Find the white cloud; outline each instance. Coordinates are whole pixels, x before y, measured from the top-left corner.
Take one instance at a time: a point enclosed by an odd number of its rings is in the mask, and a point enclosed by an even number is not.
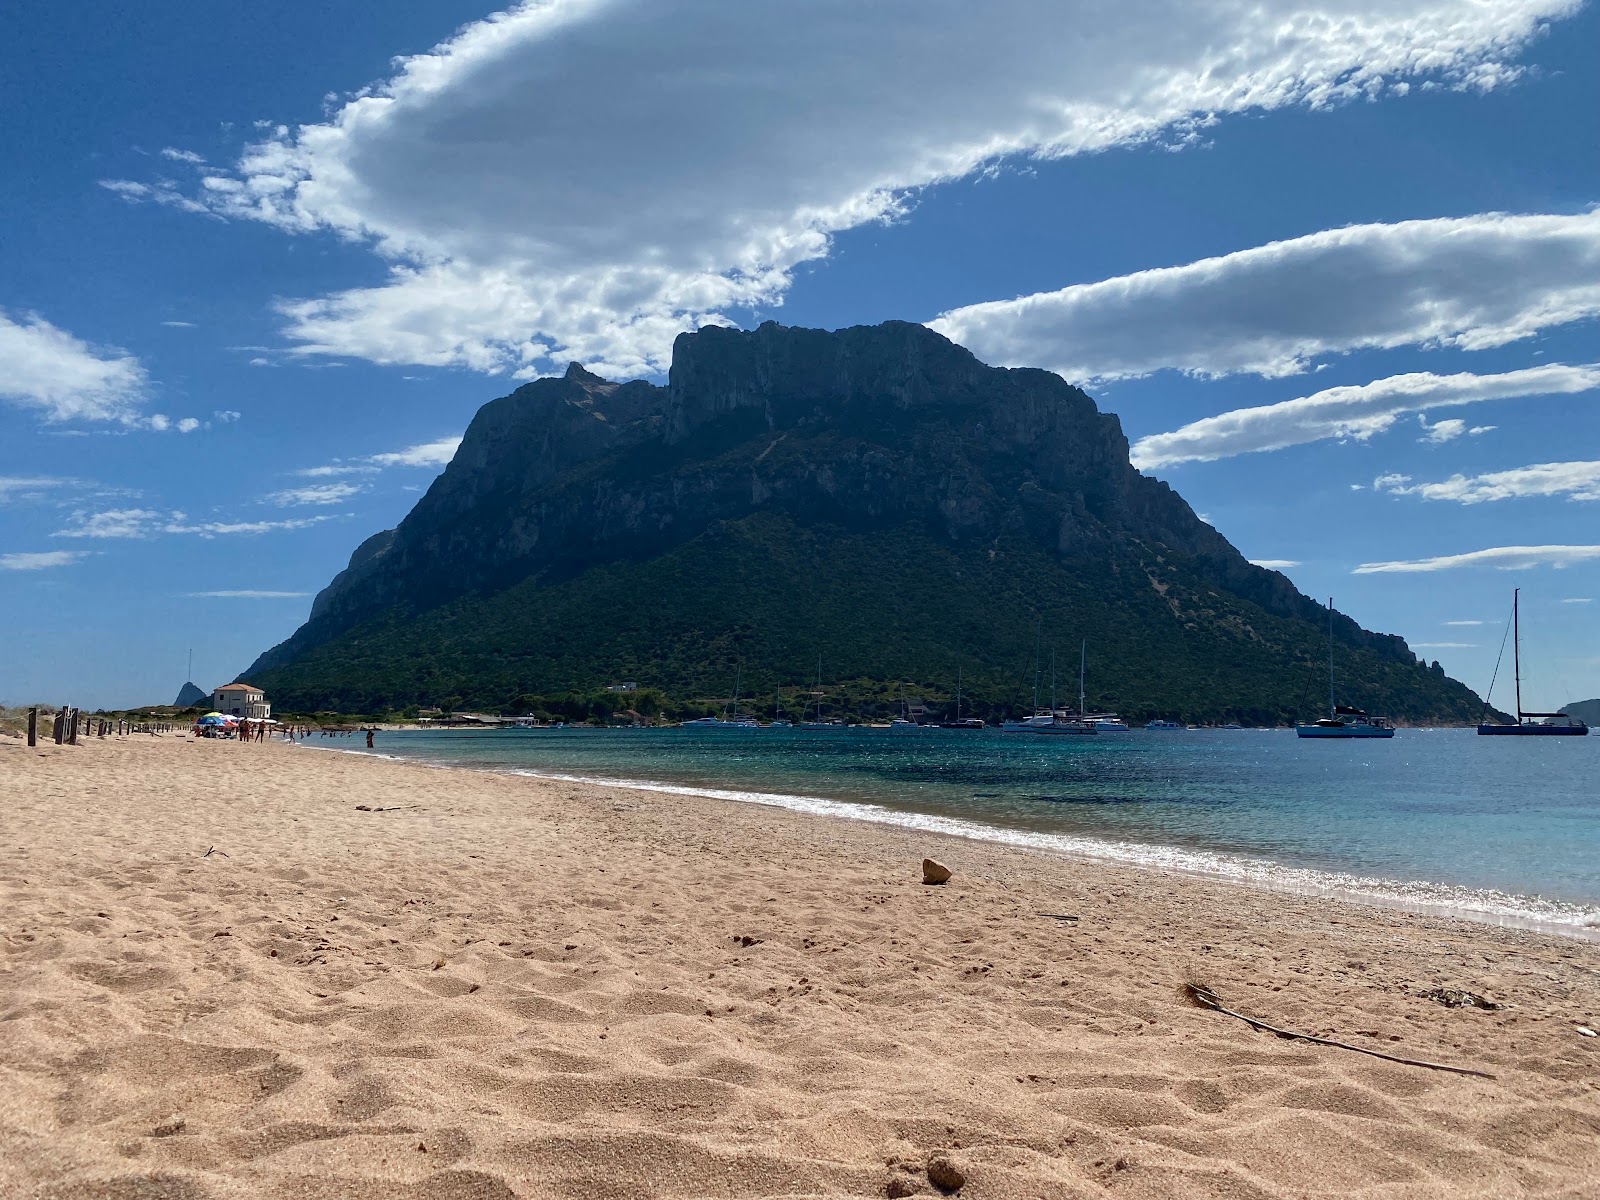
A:
[[[1561,602],[1567,604],[1585,604],[1593,602],[1593,598],[1587,597],[1575,597],[1571,598],[1564,598]]]
[[[1236,410],[1196,421],[1177,430],[1141,438],[1132,446],[1132,464],[1144,470],[1192,461],[1210,461],[1245,453],[1275,450],[1331,438],[1366,439],[1391,427],[1400,415],[1443,407],[1531,396],[1580,393],[1600,387],[1600,367],[1552,364],[1494,375],[1414,373],[1389,377],[1363,385],[1336,387],[1278,404]]]
[[[1374,483],[1374,488],[1400,495],[1415,495],[1430,500],[1444,500],[1467,504],[1475,504],[1515,498],[1564,496],[1577,501],[1600,501],[1600,461],[1577,461],[1539,464],[1469,477],[1457,474],[1442,482],[1410,484],[1407,476],[1384,476]]]
[[[1262,560],[1248,560],[1254,565],[1268,570],[1283,571],[1301,565],[1299,560],[1273,559],[1266,559]]]
[[[1475,627],[1484,625],[1484,621],[1480,620],[1452,620],[1443,622],[1445,625],[1451,627]]]
[[[189,329],[198,327],[193,322],[178,320],[166,320],[161,322],[164,327]]]
[[[340,503],[366,490],[364,486],[340,483],[330,483],[288,489],[268,494],[264,499],[280,506],[305,505],[322,505]]]
[[[320,515],[314,517],[268,521],[244,522],[206,522],[192,523],[180,520],[170,522],[161,526],[161,532],[172,534],[189,534],[207,538],[236,535],[256,535],[278,531],[289,531],[307,528],[326,521],[335,519],[334,515]]]
[[[379,467],[432,467],[448,465],[458,449],[463,439],[457,436],[439,439],[433,442],[415,445],[400,451],[369,456],[365,461]]]
[[[186,434],[194,431],[201,427],[201,422],[195,418],[190,417],[181,419],[175,424],[178,432]]]
[[[102,421],[132,421],[147,388],[147,375],[137,359],[114,349],[92,346],[38,316],[26,314],[15,320],[0,310],[0,398],[40,412],[47,421],[89,420]]]
[[[308,468],[299,469],[292,473],[298,476],[312,478],[322,478],[335,477],[353,474],[371,474],[379,471],[377,467],[355,463],[337,463]]]
[[[252,589],[235,589],[195,592],[187,593],[187,597],[198,598],[276,599],[303,598],[311,594],[306,592],[283,591]]]
[[[54,489],[65,487],[78,486],[80,481],[68,478],[50,477],[0,476],[0,503],[6,503],[20,499],[37,498],[40,493]]]
[[[75,513],[71,525],[53,535],[60,537],[100,539],[135,539],[147,536],[164,515],[157,510],[132,508],[107,510],[94,513]]]
[[[1512,546],[1491,548],[1467,553],[1414,560],[1364,563],[1354,569],[1353,574],[1398,573],[1421,573],[1472,567],[1487,566],[1505,570],[1520,570],[1545,565],[1560,569],[1576,564],[1600,559],[1600,545],[1553,545],[1549,546]]]
[[[161,156],[170,160],[196,165],[205,163],[205,158],[196,152],[169,147],[160,150]]]
[[[1418,414],[1418,421],[1425,434],[1419,441],[1436,444],[1448,442],[1464,435],[1468,430],[1464,419],[1456,418],[1442,419],[1430,425],[1425,414]]]
[[[46,569],[73,564],[85,556],[85,552],[73,551],[52,551],[48,552],[24,552],[0,554],[0,570],[22,571]]]
[[[231,535],[252,535],[270,532],[302,529],[336,518],[329,515],[271,521],[236,522],[232,521],[191,521],[185,513],[177,511],[166,513],[149,509],[121,509],[73,515],[73,523],[52,535],[57,537],[100,539],[143,539],[160,534],[195,535],[207,538]]]
[[[306,478],[331,478],[344,476],[374,474],[389,467],[416,468],[433,468],[445,466],[452,460],[463,439],[459,435],[416,445],[398,451],[381,453],[298,470],[293,473]]]
[[[695,5],[647,0],[534,0],[473,24],[433,51],[398,60],[394,74],[334,108],[322,124],[272,128],[229,169],[201,171],[199,200],[158,183],[107,182],[128,199],[184,204],[297,232],[326,231],[370,247],[391,267],[386,284],[285,303],[288,332],[305,352],[521,372],[575,357],[612,376],[661,371],[674,335],[741,306],[777,304],[796,265],[827,255],[833,233],[901,215],[917,188],[982,172],[1008,156],[1058,157],[1162,138],[1179,143],[1217,115],[1370,98],[1410,81],[1489,89],[1516,75],[1510,61],[1549,20],[1576,12],[1581,0],[1259,0],[1131,0],[1090,10],[1053,0]]]
[[[240,420],[242,413],[232,410],[215,410],[212,418],[220,424],[227,424]]]
[[[1524,339],[1546,328],[1600,315],[1600,215],[1600,208],[1580,215],[1486,215],[1338,228],[1175,267],[1157,269],[1010,300],[978,304],[943,314],[929,324],[994,364],[1044,366],[1077,381],[1142,376],[1167,368],[1212,377],[1242,372],[1277,378],[1306,371],[1318,357],[1354,350],[1418,345],[1484,349]]]

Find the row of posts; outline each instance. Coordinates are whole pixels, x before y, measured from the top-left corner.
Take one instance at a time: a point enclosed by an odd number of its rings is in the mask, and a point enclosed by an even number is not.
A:
[[[178,729],[175,724],[160,722],[135,722],[123,719],[109,719],[83,714],[80,710],[64,706],[55,713],[50,734],[56,745],[77,745],[80,734],[99,737],[167,733]],[[38,743],[39,707],[29,707],[27,726],[27,743],[30,748]]]

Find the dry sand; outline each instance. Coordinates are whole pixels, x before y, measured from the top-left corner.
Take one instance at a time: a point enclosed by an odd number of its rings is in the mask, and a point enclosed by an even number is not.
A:
[[[1582,942],[1249,889],[731,803],[407,765],[350,755],[165,737],[28,749],[0,739],[0,1196],[170,1199],[934,1195],[926,1164],[942,1152],[966,1175],[963,1197],[1600,1196],[1600,1042],[1576,1031],[1600,1025],[1600,948]],[[1495,1080],[1452,1075],[1274,1037],[1183,1001],[1184,978],[1206,981],[1235,1007],[1265,1020],[1402,1054],[1490,1070]],[[1483,993],[1505,1009],[1448,1008],[1420,994],[1440,986]],[[925,852],[956,870],[943,888],[919,882]]]

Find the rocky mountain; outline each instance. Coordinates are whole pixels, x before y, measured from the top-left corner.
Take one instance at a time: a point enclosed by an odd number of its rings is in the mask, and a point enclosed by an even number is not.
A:
[[[187,681],[183,686],[174,702],[174,707],[183,708],[192,707],[203,704],[209,704],[211,694],[202,690],[191,681]]]
[[[992,714],[1027,707],[1053,648],[1075,667],[1080,640],[1089,642],[1090,703],[1134,715],[1278,722],[1326,705],[1327,612],[1278,573],[1252,566],[1171,488],[1134,470],[1118,419],[1046,370],[993,368],[921,325],[894,322],[829,332],[766,324],[751,332],[709,327],[677,339],[668,385],[603,380],[574,363],[563,377],[535,381],[481,408],[454,459],[399,527],[368,538],[314,603],[308,623],[246,670],[284,708],[374,712],[416,704],[524,709],[552,696],[633,680],[677,702],[728,696],[737,670],[746,692],[797,708],[821,667],[831,689],[868,706],[912,693],[938,702],[962,673],[967,701]],[[1468,689],[1418,661],[1402,640],[1335,618],[1342,700],[1425,721],[1475,720],[1482,705]]]
[[[1570,703],[1559,710],[1592,726],[1600,725],[1600,698]]]

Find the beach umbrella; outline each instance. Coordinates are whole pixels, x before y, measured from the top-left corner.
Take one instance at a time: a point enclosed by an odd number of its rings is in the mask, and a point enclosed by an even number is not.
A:
[[[230,723],[229,719],[223,715],[218,713],[211,713],[198,719],[195,725],[210,726],[223,726]]]

